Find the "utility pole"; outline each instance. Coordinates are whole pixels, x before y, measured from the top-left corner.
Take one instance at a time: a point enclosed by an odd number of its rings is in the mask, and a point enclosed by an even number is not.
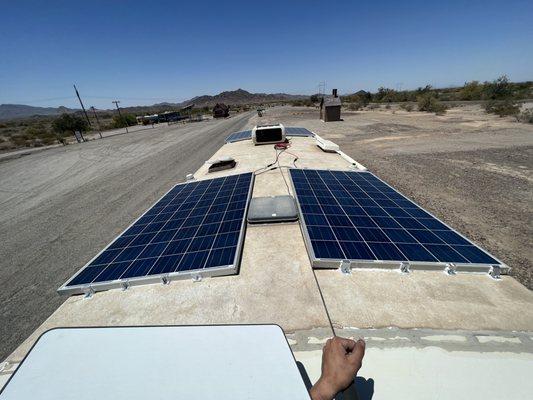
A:
[[[101,128],[98,117],[96,113],[95,107],[93,106],[90,107],[90,108],[93,112],[95,118],[97,122],[98,129],[100,137],[101,138],[103,138],[101,130]]]
[[[85,109],[79,93],[75,85],[73,85],[77,96],[84,114],[88,123],[89,127],[92,127],[87,113]]]
[[[126,125],[125,127],[126,131],[126,133],[129,133],[128,128],[128,122],[122,118],[121,112],[118,103],[119,105],[120,101],[115,101],[117,100],[111,102],[116,105],[116,106],[120,119],[124,121]]]

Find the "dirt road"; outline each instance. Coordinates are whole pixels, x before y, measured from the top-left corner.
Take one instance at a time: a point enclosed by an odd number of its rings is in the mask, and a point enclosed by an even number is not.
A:
[[[162,126],[128,134],[112,136],[84,143],[55,148],[0,163],[0,360],[2,360],[57,308],[65,300],[56,293],[57,288],[173,185],[184,180],[186,174],[194,172],[222,145],[226,136],[246,125],[250,114],[242,114],[229,119],[184,125]]]

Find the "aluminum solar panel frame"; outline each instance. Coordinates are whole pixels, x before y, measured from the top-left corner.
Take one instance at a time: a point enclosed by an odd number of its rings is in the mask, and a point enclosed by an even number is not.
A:
[[[444,270],[448,271],[490,273],[496,268],[500,273],[508,273],[509,267],[479,247],[383,181],[368,171],[342,171],[290,169],[291,181],[300,215],[302,233],[313,268],[399,268],[403,270]],[[351,192],[357,197],[346,196],[346,187],[352,188],[357,187],[357,180],[370,191],[358,190]],[[335,180],[329,186],[323,178]],[[345,182],[345,188],[339,178]],[[350,177],[357,177],[356,182]]]
[[[58,289],[59,294],[85,294],[99,291],[153,283],[167,283],[171,280],[202,277],[230,275],[238,272],[246,226],[246,217],[254,183],[253,172],[216,178],[182,183],[174,186],[83,267]]]

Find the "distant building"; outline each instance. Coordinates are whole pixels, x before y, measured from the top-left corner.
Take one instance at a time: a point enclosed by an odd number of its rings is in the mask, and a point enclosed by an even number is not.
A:
[[[216,118],[221,118],[228,117],[229,115],[229,106],[228,106],[223,103],[217,103],[213,108],[213,117]]]
[[[320,104],[320,119],[326,122],[335,121],[341,121],[341,100],[337,94],[337,89],[333,89],[331,96],[327,96],[322,98]]]

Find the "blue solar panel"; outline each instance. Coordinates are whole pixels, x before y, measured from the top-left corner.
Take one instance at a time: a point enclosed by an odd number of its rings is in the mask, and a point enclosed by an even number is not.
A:
[[[58,290],[64,293],[84,293],[89,284],[93,290],[104,290],[113,287],[118,287],[126,281],[130,284],[152,282],[161,280],[163,276],[170,278],[194,275],[200,272],[213,275],[226,274],[236,272],[242,244],[245,217],[253,182],[253,173],[243,174],[181,184],[175,186],[105,249]]]
[[[286,127],[285,130],[286,136],[295,137],[314,137],[314,134],[305,128],[299,127]],[[226,143],[231,143],[251,139],[252,132],[253,131],[249,130],[242,131],[233,133],[226,138]]]
[[[286,136],[299,137],[314,137],[314,135],[312,132],[305,128],[299,127],[286,127],[285,130]]]
[[[426,266],[431,268],[452,263],[458,267],[465,266],[465,270],[470,270],[476,267],[501,266],[502,263],[459,234],[395,190],[370,172],[355,172],[291,169],[290,172],[306,231],[306,242],[314,267],[338,266],[340,260],[351,260],[362,264],[375,265],[385,262],[408,262],[421,267]]]
[[[251,139],[251,135],[252,131],[250,130],[246,130],[244,131],[236,132],[229,135],[226,139],[226,143],[231,143],[249,139]]]

